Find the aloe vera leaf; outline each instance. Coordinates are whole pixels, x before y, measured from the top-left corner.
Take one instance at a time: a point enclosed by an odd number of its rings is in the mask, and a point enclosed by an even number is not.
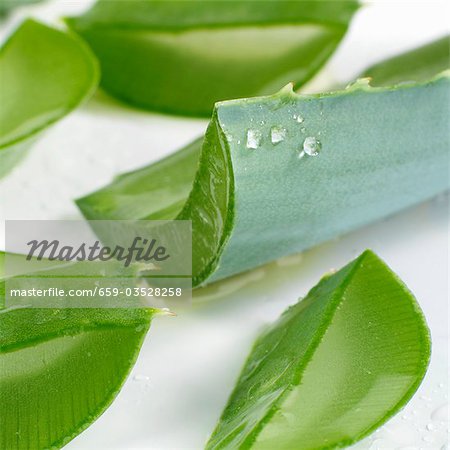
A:
[[[449,68],[450,48],[450,40],[449,35],[445,37],[427,44],[421,47],[384,61],[366,70],[361,76],[371,78],[371,84],[375,86],[387,86],[410,81],[423,82],[428,80],[434,75]]]
[[[414,394],[425,374],[430,356],[430,338],[424,317],[413,296],[391,270],[372,251],[367,251],[335,274],[325,276],[308,294],[305,299],[290,308],[264,333],[257,339],[219,421],[207,445],[207,449],[302,449],[338,448],[350,445],[368,435],[402,408]]]
[[[131,0],[124,2],[99,1],[83,16],[66,19],[68,25],[86,39],[99,59],[102,69],[102,87],[111,94],[138,107],[179,114],[210,116],[215,101],[272,93],[291,81],[295,81],[296,86],[301,86],[313,76],[333,52],[344,35],[353,14],[359,5],[356,1],[336,1],[332,2],[312,1],[299,2],[285,1],[209,1],[188,1]]]
[[[188,178],[193,172],[195,153],[199,148],[199,142],[153,166],[126,174],[108,186],[76,202],[87,219],[158,219],[158,209],[164,218],[191,219],[193,224],[193,285],[205,284],[255,267],[282,256],[302,250],[428,199],[449,187],[447,168],[448,154],[449,78],[446,72],[425,83],[411,83],[392,88],[372,88],[362,81],[343,91],[326,94],[304,96],[285,89],[274,96],[217,103],[204,140],[198,167],[191,193],[187,194],[188,180],[184,178],[177,192],[177,179],[170,174],[183,170],[185,159],[192,161],[187,170]],[[321,149],[318,155],[299,157],[307,137],[319,141]],[[256,149],[247,148],[249,130],[260,133],[261,139]],[[160,178],[166,173],[166,182],[151,188],[152,178],[162,167]],[[272,130],[283,130],[284,139],[275,145],[271,140]],[[186,202],[181,208],[182,197],[188,195]]]
[[[67,114],[93,93],[98,83],[99,74],[97,62],[91,51],[77,36],[65,33],[32,20],[25,20],[9,38],[0,50],[0,78],[3,88],[0,92],[0,101],[2,106],[0,110],[0,177],[4,176],[10,169],[20,161],[40,132]]]
[[[14,450],[60,448],[95,421],[111,403],[119,391],[134,363],[153,316],[158,310],[144,309],[22,309],[0,309],[0,448]],[[0,304],[4,304],[5,280],[0,281]]]

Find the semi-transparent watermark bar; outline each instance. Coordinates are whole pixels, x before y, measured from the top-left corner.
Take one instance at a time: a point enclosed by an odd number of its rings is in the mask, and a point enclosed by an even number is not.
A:
[[[191,299],[192,250],[191,245],[191,221],[6,221],[6,254],[4,260],[3,274],[6,307],[65,308],[118,308],[173,307]]]

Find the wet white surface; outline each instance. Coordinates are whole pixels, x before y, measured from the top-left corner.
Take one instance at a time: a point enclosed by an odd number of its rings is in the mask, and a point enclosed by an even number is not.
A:
[[[425,313],[433,337],[433,353],[430,368],[420,389],[406,408],[372,436],[355,445],[354,449],[445,449],[448,441],[448,195],[426,203],[299,255],[293,256],[203,290],[196,294],[197,304],[179,312],[177,317],[160,317],[155,320],[131,376],[110,408],[88,429],[66,447],[71,450],[200,449],[211,432],[229,394],[253,340],[262,327],[276,318],[286,307],[308,291],[327,270],[340,267],[368,247],[373,249],[399,274],[416,296]],[[88,104],[53,127],[34,147],[25,161],[0,183],[0,216],[2,227],[4,219],[52,219],[81,218],[72,200],[108,182],[114,174],[135,168],[160,158],[201,134],[207,125],[205,120],[177,118],[133,110],[99,94]],[[377,2],[365,7],[355,19],[349,34],[328,66],[327,76],[344,82],[373,62],[442,35],[447,29],[448,8],[441,2]],[[29,7],[17,12],[0,30],[2,35],[24,16],[30,13],[47,21],[83,8],[89,2],[60,0]]]

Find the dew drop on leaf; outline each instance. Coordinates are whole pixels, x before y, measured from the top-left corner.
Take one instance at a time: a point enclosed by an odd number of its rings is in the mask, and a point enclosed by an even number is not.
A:
[[[286,136],[286,129],[282,128],[284,127],[275,126],[273,127],[272,127],[270,132],[271,134],[271,143],[275,145],[285,140]]]
[[[303,123],[304,122],[304,118],[300,115],[298,114],[294,114],[293,117],[294,120],[299,123]]]
[[[249,149],[256,149],[260,146],[261,142],[261,138],[262,136],[260,131],[252,129],[247,130],[247,140],[246,147]]]
[[[303,150],[307,155],[312,156],[317,156],[319,153],[321,149],[321,142],[314,137],[310,136],[305,138],[303,145]]]

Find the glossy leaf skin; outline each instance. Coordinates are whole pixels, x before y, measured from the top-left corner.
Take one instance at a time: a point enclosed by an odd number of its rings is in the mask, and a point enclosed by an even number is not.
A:
[[[94,92],[99,78],[98,65],[95,58],[87,47],[77,36],[65,33],[32,20],[25,20],[10,37],[0,50],[0,80],[5,89],[1,89],[0,100],[2,107],[0,111],[0,177],[4,176],[25,154],[31,144],[41,131],[74,109]]]
[[[415,392],[424,376],[430,357],[430,336],[423,316],[413,296],[389,268],[373,252],[367,251],[335,274],[326,276],[308,294],[306,298],[290,308],[257,340],[239,377],[235,388],[207,445],[206,449],[250,449],[305,450],[346,447],[368,435],[402,408]]]
[[[216,101],[272,93],[291,81],[300,86],[310,79],[334,51],[345,33],[357,5],[355,1],[324,2],[320,1],[295,2],[287,1],[189,1],[129,0],[125,2],[98,1],[92,9],[80,17],[67,19],[67,23],[88,42],[102,64],[102,87],[114,96],[139,107],[171,113],[198,116],[209,116]]]
[[[409,81],[423,82],[426,81],[435,74],[443,71],[449,68],[450,48],[450,37],[447,36],[435,41],[421,47],[382,62],[366,70],[361,76],[371,78],[371,84],[375,86],[387,86]]]
[[[373,88],[363,83],[358,83],[343,91],[320,95],[302,96],[287,90],[270,97],[230,101],[217,104],[202,146],[198,170],[192,189],[183,208],[179,206],[189,184],[184,180],[177,195],[173,195],[178,182],[167,173],[166,182],[153,189],[142,183],[146,173],[150,180],[156,168],[151,166],[126,175],[105,188],[77,201],[78,205],[88,219],[114,219],[147,218],[151,208],[151,218],[159,218],[152,205],[157,205],[167,219],[167,210],[173,213],[172,218],[189,219],[193,221],[193,284],[198,285],[221,279],[255,267],[282,256],[297,252],[418,203],[448,189],[449,182],[447,173],[449,78],[444,72],[431,81],[420,84],[411,83],[392,88]],[[160,163],[174,171],[184,168],[176,161],[191,158],[191,174],[194,158],[201,146],[197,143]],[[321,142],[319,155],[299,157],[306,137],[313,137]],[[258,131],[261,135],[261,143],[257,149],[247,149],[247,134],[249,129]],[[282,127],[285,131],[285,139],[275,145],[271,142],[271,127]]]
[[[40,309],[23,308],[0,310],[0,448],[13,450],[61,448],[99,417],[113,400],[119,391],[134,363],[153,316],[156,310],[131,309]],[[0,303],[3,304],[5,281],[0,281]]]

